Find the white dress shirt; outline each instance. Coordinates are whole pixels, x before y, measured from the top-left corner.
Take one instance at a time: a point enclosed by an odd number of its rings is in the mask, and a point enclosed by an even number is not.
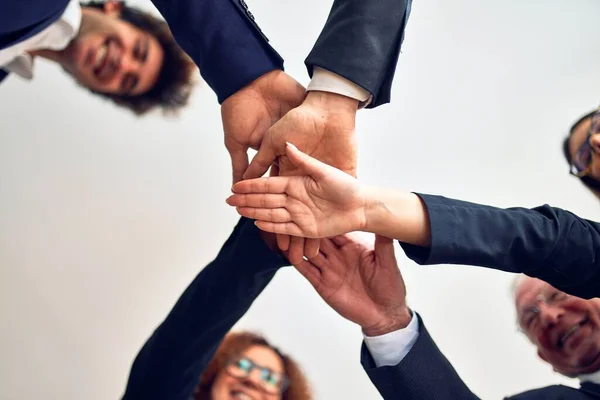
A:
[[[313,73],[312,79],[307,88],[307,91],[321,91],[334,93],[346,96],[355,99],[359,101],[359,107],[362,108],[369,104],[372,98],[371,94],[363,88],[347,79],[335,73],[319,67],[315,67]]]
[[[71,0],[59,19],[39,33],[25,40],[7,48],[0,50],[0,68],[16,74],[26,79],[32,79],[34,70],[33,57],[27,53],[39,49],[64,50],[78,33],[81,21],[81,9],[78,0]],[[316,67],[313,73],[313,77],[308,87],[307,91],[321,91],[335,93],[358,100],[361,107],[367,106],[372,97],[369,92],[349,80],[322,68]]]
[[[7,48],[0,50],[0,67],[8,71],[16,74],[26,79],[33,79],[33,57],[28,52],[41,49],[60,50],[66,48],[71,41],[77,34],[81,23],[81,9],[78,1],[71,0],[63,13],[59,19],[39,33],[23,41],[17,43]]]
[[[414,345],[419,335],[419,321],[411,310],[412,317],[409,324],[404,328],[379,336],[370,337],[364,335],[364,342],[372,357],[377,367],[388,366],[394,366],[400,363],[407,355]]]

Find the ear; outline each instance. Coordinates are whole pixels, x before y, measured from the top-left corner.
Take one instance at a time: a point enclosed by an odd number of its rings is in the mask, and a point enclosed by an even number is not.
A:
[[[120,17],[123,6],[123,3],[120,1],[113,0],[109,0],[105,2],[104,7],[104,12],[107,16],[116,18]]]

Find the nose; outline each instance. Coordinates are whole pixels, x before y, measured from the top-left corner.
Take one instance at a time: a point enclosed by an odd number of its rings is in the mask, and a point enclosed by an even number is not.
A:
[[[254,370],[247,376],[243,378],[243,384],[251,389],[260,390],[260,374],[258,371]]]
[[[590,136],[589,141],[590,145],[596,154],[600,154],[600,133],[595,133]]]
[[[544,328],[550,327],[555,325],[563,315],[563,310],[561,307],[557,307],[541,302],[538,307],[540,319]]]

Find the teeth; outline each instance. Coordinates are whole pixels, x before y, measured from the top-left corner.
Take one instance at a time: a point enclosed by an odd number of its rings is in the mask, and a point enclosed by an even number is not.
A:
[[[246,400],[252,400],[252,398],[248,395],[242,392],[235,392],[234,391],[233,396],[235,399]]]
[[[572,327],[561,337],[560,342],[561,346],[565,343],[568,338],[578,329],[580,328],[581,324],[577,324]]]
[[[94,68],[97,68],[102,65],[103,62],[107,54],[107,46],[103,45],[96,51]]]

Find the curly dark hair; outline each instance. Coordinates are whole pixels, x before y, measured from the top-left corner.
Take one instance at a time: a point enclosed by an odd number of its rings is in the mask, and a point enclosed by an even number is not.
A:
[[[587,120],[597,111],[595,110],[586,114],[577,120],[571,127],[568,135],[563,141],[562,146],[563,154],[565,157],[567,162],[568,162],[570,166],[572,162],[570,148],[570,139],[574,131],[583,123]],[[584,176],[579,178],[585,186],[595,191],[600,191],[600,182],[593,178],[589,176]]]
[[[248,348],[255,345],[268,347],[277,353],[282,360],[284,367],[284,371],[289,380],[289,385],[282,395],[282,400],[308,400],[312,399],[310,387],[307,379],[296,362],[273,346],[263,337],[257,334],[249,332],[235,332],[227,335],[203,373],[200,378],[200,382],[194,394],[194,400],[210,400],[212,386],[219,372],[223,370],[228,360],[241,353]]]
[[[189,57],[178,45],[165,21],[135,7],[127,6],[125,1],[120,1],[121,7],[120,19],[131,24],[155,37],[162,48],[164,53],[164,59],[155,85],[148,91],[139,95],[117,95],[91,91],[94,93],[111,100],[118,105],[128,108],[137,115],[142,115],[157,107],[168,113],[173,113],[187,104],[193,84],[193,75],[195,71],[195,65]],[[105,8],[105,1],[91,1],[80,4],[80,6],[101,9]]]

